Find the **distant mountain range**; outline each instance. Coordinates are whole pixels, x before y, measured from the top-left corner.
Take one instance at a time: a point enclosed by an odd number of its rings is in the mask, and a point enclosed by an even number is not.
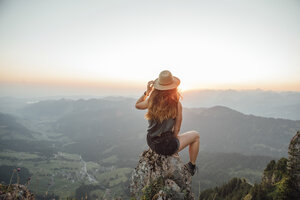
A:
[[[184,107],[189,108],[197,108],[202,107],[207,108],[217,106],[224,106],[236,110],[245,114],[252,114],[256,116],[288,119],[295,120],[300,120],[300,92],[292,91],[281,92],[256,89],[257,90],[200,90],[184,91],[182,94],[183,98],[182,101]],[[70,99],[74,100],[85,99],[98,99],[103,97],[101,96],[96,96],[79,95],[75,96],[54,96],[46,97],[24,98],[0,97],[0,112],[10,113],[15,114],[17,110],[31,103],[48,100]],[[123,97],[116,96],[102,98],[108,100],[116,100]]]
[[[135,99],[125,98],[120,98],[116,99],[65,100],[67,99],[43,101],[36,103],[30,104],[19,110],[19,114],[26,118],[34,121],[41,120],[54,132],[62,134],[82,142],[84,140],[95,142],[96,146],[100,146],[106,148],[112,145],[118,148],[127,148],[132,143],[137,144],[134,148],[138,147],[142,148],[146,148],[145,139],[147,122],[144,118],[145,111],[139,111],[134,108]],[[201,135],[201,149],[205,151],[222,152],[237,152],[252,155],[263,155],[279,157],[287,155],[287,146],[292,135],[300,129],[300,121],[281,119],[259,117],[252,115],[246,115],[226,107],[218,106],[208,108],[184,108],[183,115],[182,131],[195,130],[199,131]]]
[[[234,90],[203,90],[187,91],[183,93],[183,105],[190,108],[193,107],[210,107],[218,105],[228,107],[239,111],[243,113],[256,115],[257,116],[280,118],[296,120],[300,120],[300,92],[284,92],[266,91],[258,89],[256,90],[240,90],[242,91]]]
[[[184,112],[183,131],[186,131],[190,129],[194,129],[200,132],[201,136],[201,148],[208,151],[227,152],[237,152],[245,154],[256,155],[283,156],[287,156],[287,149],[290,139],[300,128],[300,121],[296,121],[281,119],[259,117],[252,115],[246,115],[226,107],[218,106],[205,109],[185,109]]]

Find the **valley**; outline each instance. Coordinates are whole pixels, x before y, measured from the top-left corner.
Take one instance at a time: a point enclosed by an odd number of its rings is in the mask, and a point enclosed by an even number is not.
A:
[[[91,199],[101,198],[109,196],[120,197],[128,199],[129,191],[128,187],[132,170],[137,164],[139,155],[148,148],[145,141],[145,129],[147,122],[144,118],[145,112],[134,110],[134,99],[126,98],[104,99],[72,100],[65,99],[41,101],[17,107],[14,113],[0,113],[0,162],[1,172],[0,182],[8,183],[10,175],[7,169],[21,168],[20,177],[22,172],[28,170],[31,178],[28,188],[35,193],[46,197],[53,194],[62,198],[73,197],[78,199],[87,195]],[[253,184],[261,181],[261,175],[267,163],[273,159],[277,159],[287,154],[286,148],[292,135],[300,128],[300,121],[259,117],[251,115],[247,115],[223,106],[217,106],[209,108],[185,108],[182,132],[193,129],[197,130],[201,133],[200,151],[197,163],[199,171],[193,178],[192,190],[197,194],[201,191],[224,183],[234,177],[243,177],[249,182]],[[179,153],[183,161],[187,162],[188,152],[185,150]],[[26,176],[20,180],[26,180]]]

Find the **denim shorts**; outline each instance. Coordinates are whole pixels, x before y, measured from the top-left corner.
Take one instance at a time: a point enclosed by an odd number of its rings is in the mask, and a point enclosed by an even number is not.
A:
[[[158,154],[165,155],[172,155],[178,151],[180,144],[178,138],[176,137],[175,136],[173,132],[169,131],[169,132],[162,133],[162,135],[160,136],[152,137],[151,138],[149,134],[147,134],[147,143],[150,148]]]

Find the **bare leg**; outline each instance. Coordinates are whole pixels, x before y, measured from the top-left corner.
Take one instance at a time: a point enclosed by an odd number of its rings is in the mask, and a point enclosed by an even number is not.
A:
[[[195,164],[199,150],[200,142],[199,140],[200,136],[198,132],[194,131],[191,131],[184,133],[177,136],[179,140],[180,144],[180,146],[178,152],[185,148],[185,147],[189,145],[189,150],[190,162],[193,164]]]

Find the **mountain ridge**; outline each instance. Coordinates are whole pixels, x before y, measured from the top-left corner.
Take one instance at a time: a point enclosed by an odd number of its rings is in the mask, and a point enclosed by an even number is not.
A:
[[[287,148],[289,141],[285,138],[290,136],[300,128],[300,121],[277,118],[269,118],[246,114],[224,106],[217,105],[209,108],[184,108],[183,113],[182,132],[193,130],[200,132],[202,140],[202,149],[206,151],[231,152],[239,152],[250,155],[261,154],[278,157],[287,155]],[[82,133],[84,130],[86,136],[93,138],[105,135],[109,143],[119,140],[132,140],[136,141],[138,145],[145,146],[145,131],[147,126],[147,122],[144,117],[145,112],[134,109],[135,99],[123,98],[116,100],[101,99],[77,100],[67,100],[63,99],[59,100],[43,101],[28,105],[22,109],[20,109],[18,114],[32,121],[40,121],[54,132],[62,133],[76,139],[84,138]]]

